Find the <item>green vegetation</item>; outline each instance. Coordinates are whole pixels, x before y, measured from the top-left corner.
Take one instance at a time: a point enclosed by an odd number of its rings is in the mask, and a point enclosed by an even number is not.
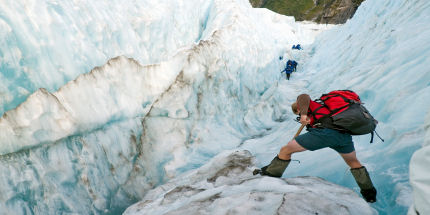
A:
[[[305,14],[314,7],[314,5],[313,0],[284,0],[282,1],[278,0],[267,0],[262,6],[278,13],[287,15],[292,16],[294,16],[298,21],[305,20]]]
[[[294,16],[297,21],[301,21],[306,20],[315,21],[321,23],[344,23],[348,18],[352,17],[358,7],[364,0],[304,0],[249,0],[253,7],[259,7],[266,8],[275,12],[286,15],[290,16]]]
[[[251,5],[256,8],[262,7],[262,6],[264,2],[264,0],[250,0]]]

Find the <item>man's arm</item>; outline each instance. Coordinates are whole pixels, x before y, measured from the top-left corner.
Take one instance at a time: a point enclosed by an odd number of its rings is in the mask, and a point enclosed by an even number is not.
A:
[[[309,106],[310,104],[310,96],[307,94],[302,94],[297,97],[297,104],[299,109],[300,115],[307,115]]]
[[[307,116],[308,111],[310,103],[310,96],[307,94],[302,94],[297,97],[297,103],[300,116],[300,122],[305,125],[310,123],[310,119]]]

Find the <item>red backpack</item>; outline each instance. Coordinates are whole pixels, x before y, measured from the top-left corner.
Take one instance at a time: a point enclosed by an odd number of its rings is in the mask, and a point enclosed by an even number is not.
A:
[[[373,140],[373,131],[374,133],[378,122],[369,112],[363,105],[359,97],[355,92],[348,90],[336,90],[323,95],[318,99],[310,103],[309,111],[311,116],[311,124],[317,127],[319,126],[339,130],[354,135],[372,134],[372,138],[371,143]]]

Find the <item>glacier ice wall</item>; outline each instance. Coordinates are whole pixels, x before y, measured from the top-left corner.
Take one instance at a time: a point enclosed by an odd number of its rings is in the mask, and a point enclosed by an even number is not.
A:
[[[153,58],[144,57],[147,52],[131,48],[132,54],[123,53],[124,47],[115,43],[105,43],[99,46],[112,56],[122,54],[126,56],[112,58],[104,65],[86,70],[99,64],[102,58],[108,60],[111,56],[93,54],[94,44],[83,44],[84,49],[61,49],[52,35],[38,35],[30,31],[28,36],[53,42],[55,51],[63,53],[57,55],[61,63],[62,56],[87,55],[88,61],[78,61],[68,58],[63,61],[79,68],[71,68],[72,76],[89,71],[62,85],[68,78],[60,81],[34,84],[34,89],[41,87],[15,108],[4,113],[0,120],[1,183],[0,208],[1,213],[36,214],[40,213],[117,214],[141,198],[148,189],[183,171],[201,164],[218,152],[239,145],[246,136],[260,135],[262,129],[252,125],[253,116],[243,120],[249,108],[267,97],[265,93],[279,77],[279,72],[284,62],[279,62],[279,56],[289,56],[285,52],[294,42],[310,43],[323,26],[294,23],[294,19],[263,10],[253,10],[247,1],[192,1],[178,2],[172,5],[179,10],[173,17],[166,18],[145,16],[167,7],[167,0],[143,9],[141,16],[134,15],[132,21],[111,17],[125,26],[124,32],[135,18],[143,19],[141,24],[150,28],[142,28],[138,35],[147,35],[146,39],[134,38],[132,42],[141,42],[143,47],[154,46],[150,51]],[[25,77],[28,81],[37,82],[47,76],[54,78],[68,74],[63,70],[43,68],[53,60],[45,53],[41,53],[33,63],[24,66],[36,71],[41,70],[47,73],[33,73],[37,78]],[[1,76],[10,85],[4,86],[4,98],[19,97],[13,90],[33,85],[13,78]],[[99,6],[116,15],[130,7],[123,8],[118,3]],[[105,40],[103,30],[97,35],[85,28],[81,34]],[[58,31],[71,37],[76,35],[49,25],[43,32]],[[8,32],[23,37],[28,32],[16,29]],[[3,104],[4,110],[20,102],[11,100]],[[258,27],[268,23],[273,29],[270,33]],[[22,22],[38,22],[24,15]],[[21,70],[17,66],[10,70],[19,74]],[[177,28],[184,34],[167,30]],[[21,49],[18,44],[5,47]],[[81,26],[79,22],[62,24]],[[38,47],[26,47],[37,52]],[[8,7],[3,10],[19,12]],[[246,16],[254,12],[259,16]],[[200,151],[202,145],[209,146]],[[3,65],[17,65],[7,62]],[[50,13],[44,12],[38,15],[46,15]],[[190,9],[197,11],[189,14]]]
[[[140,199],[144,192],[152,188],[145,175],[141,173],[142,166],[140,161],[143,154],[141,150],[139,138],[141,134],[140,120],[132,119],[113,125],[108,125],[90,133],[66,138],[47,147],[39,147],[34,149],[6,155],[0,157],[0,181],[2,185],[0,199],[0,214],[119,214],[129,205]]]
[[[67,82],[76,78],[79,74],[86,73],[96,66],[105,64],[108,59],[122,55],[133,58],[144,64],[154,63],[170,58],[180,48],[199,40],[203,36],[212,1],[195,1],[175,2],[163,0],[155,3],[151,1],[135,1],[126,3],[121,1],[99,1],[93,2],[81,0],[67,2],[51,1],[32,1],[3,1],[0,7],[0,78],[3,82],[0,86],[0,115],[6,111],[14,108],[39,88],[45,88],[51,92],[56,90]]]
[[[105,66],[93,69],[90,73],[84,74],[60,88],[57,92],[51,93],[42,88],[34,93],[23,103],[16,108],[6,113],[0,119],[1,137],[1,153],[5,154],[17,151],[40,144],[52,142],[79,132],[83,132],[97,128],[110,122],[146,114],[158,96],[164,92],[175,79],[181,68],[175,59],[166,64],[176,65],[162,73],[158,72],[168,65],[164,64],[143,67],[135,61],[122,57],[111,59]],[[159,84],[153,83],[160,80]]]
[[[133,3],[111,2],[90,3],[82,1],[59,3],[52,1],[21,3],[13,2],[0,5],[0,96],[3,115],[0,119],[0,200],[1,213],[33,214],[38,213],[118,214],[131,204],[141,199],[148,190],[183,172],[200,166],[220,152],[237,147],[249,150],[257,157],[258,165],[265,165],[292,136],[297,128],[289,107],[299,93],[307,92],[314,98],[330,89],[349,88],[358,92],[375,117],[380,121],[378,132],[387,140],[368,145],[369,136],[354,137],[359,158],[367,167],[379,191],[378,203],[371,205],[382,214],[404,214],[415,196],[417,209],[427,210],[422,188],[409,183],[409,161],[413,153],[423,145],[426,131],[424,116],[429,110],[429,73],[427,68],[429,52],[429,3],[423,0],[405,1],[364,1],[352,20],[325,33],[310,45],[320,30],[332,27],[294,22],[294,18],[278,15],[264,9],[252,9],[248,1],[171,1]],[[329,150],[299,153],[294,157],[302,162],[291,164],[284,176],[308,175],[321,177],[337,184],[359,191],[346,166],[338,155]],[[286,60],[292,58],[299,62],[298,72],[287,82],[279,74]],[[301,43],[305,49],[299,52],[290,50],[292,44]],[[410,179],[427,176],[419,172]],[[426,158],[417,156],[419,165]]]

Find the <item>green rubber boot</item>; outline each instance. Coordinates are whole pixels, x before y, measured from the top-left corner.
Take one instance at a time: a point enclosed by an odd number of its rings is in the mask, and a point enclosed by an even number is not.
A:
[[[289,164],[291,160],[283,160],[278,158],[280,157],[276,156],[271,162],[270,164],[261,168],[261,172],[260,173],[261,175],[265,175],[273,177],[277,177],[280,178],[285,170]]]
[[[366,168],[363,166],[359,168],[357,168],[351,169],[351,172],[354,177],[356,181],[358,186],[360,187],[361,191],[360,191],[363,197],[366,201],[371,203],[376,202],[376,196],[377,192],[370,178]]]

